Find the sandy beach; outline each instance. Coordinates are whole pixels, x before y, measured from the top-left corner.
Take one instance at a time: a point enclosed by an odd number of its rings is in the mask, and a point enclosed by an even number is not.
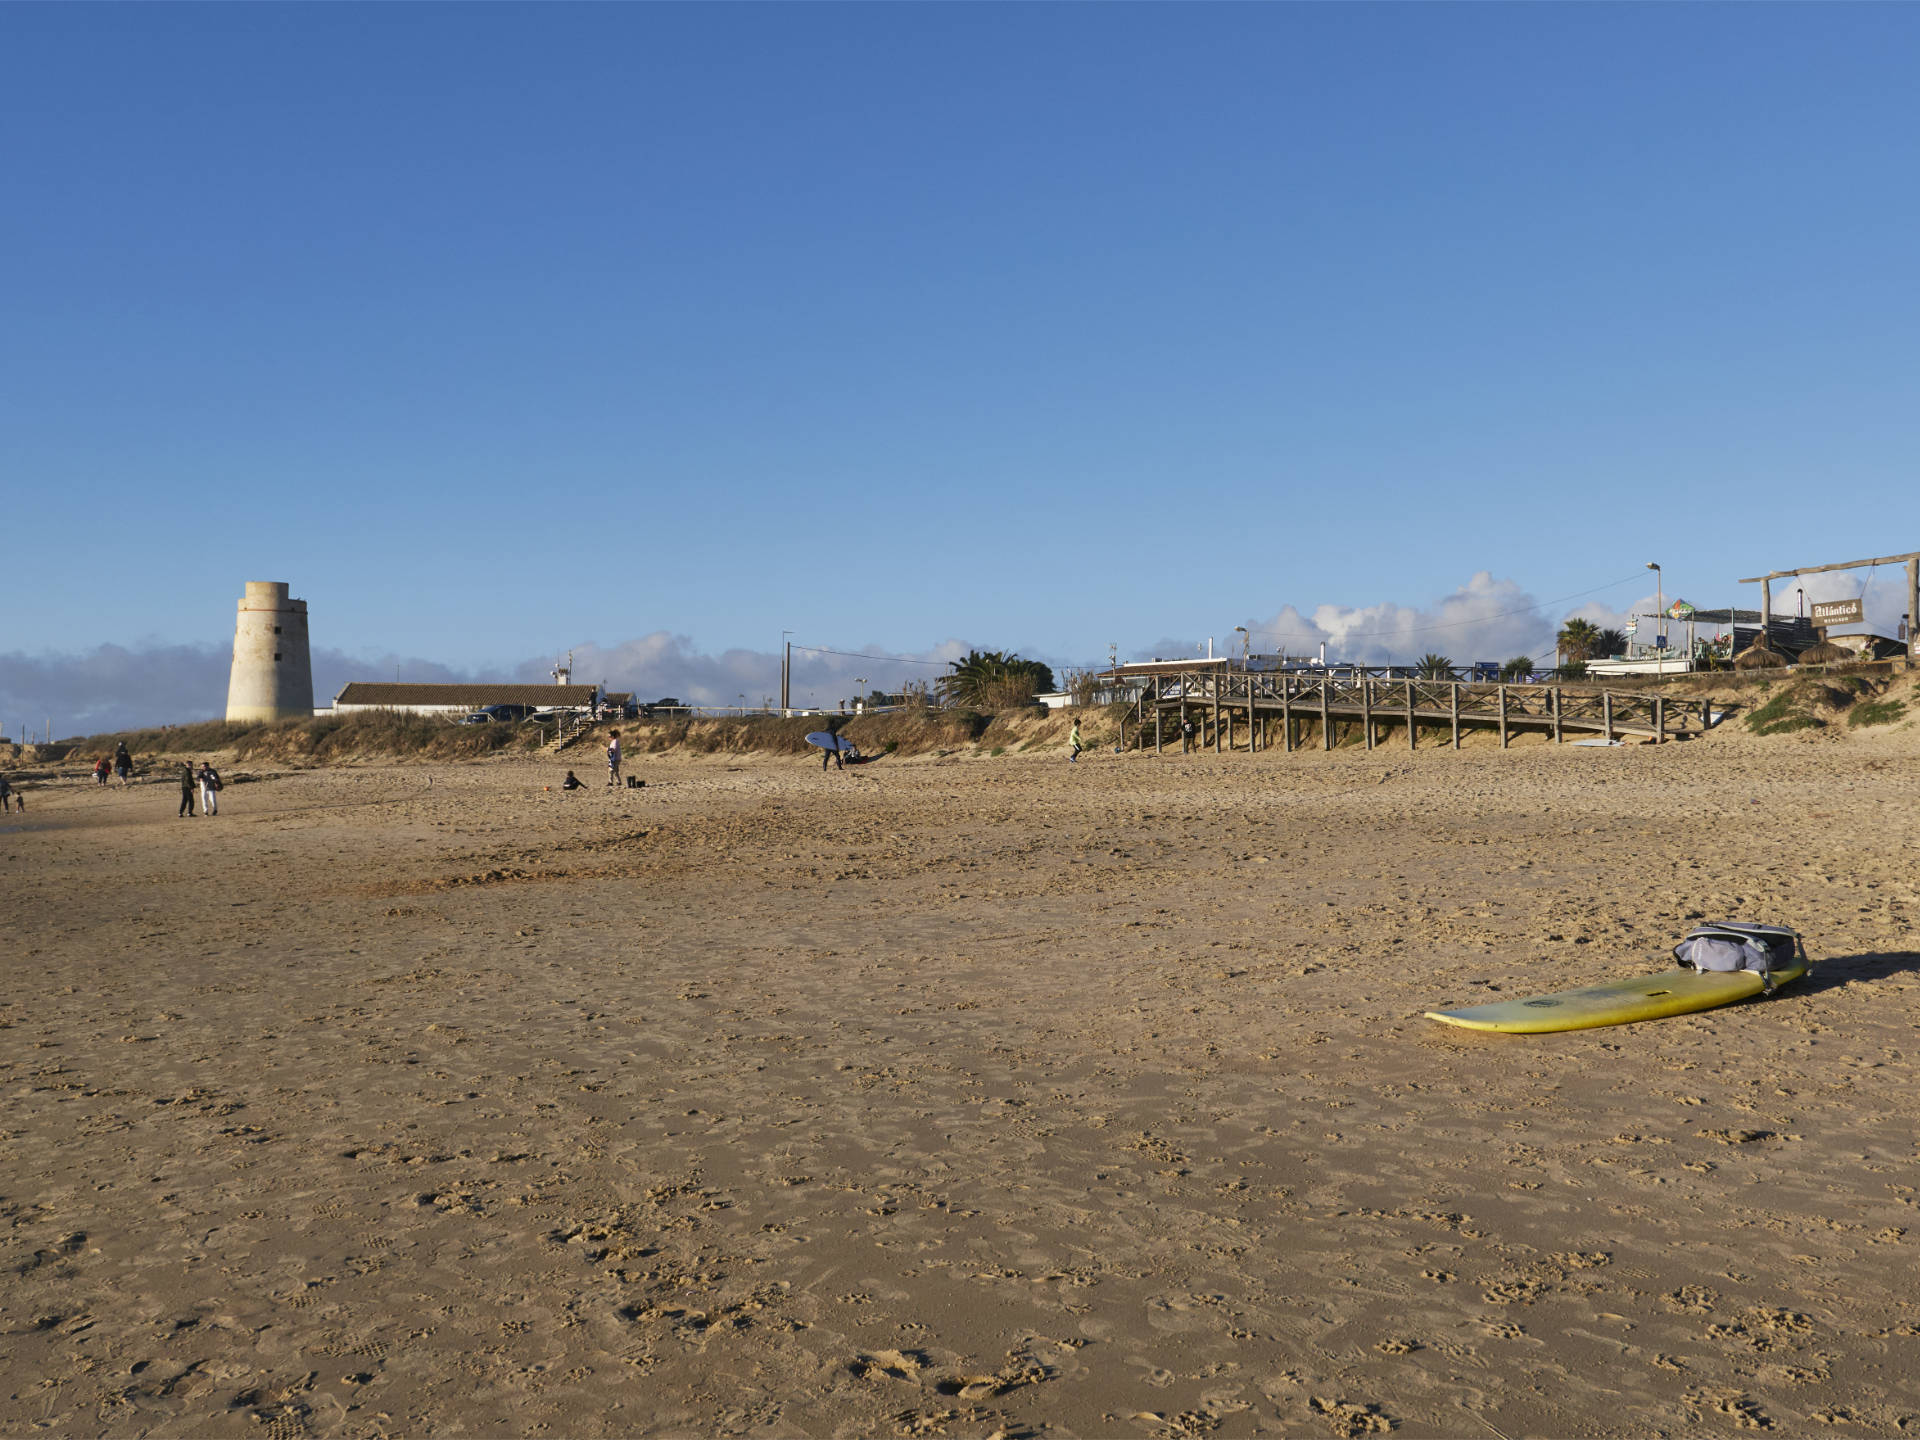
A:
[[[564,767],[522,759],[268,771],[226,789],[218,818],[177,819],[172,787],[42,783],[0,825],[0,920],[10,981],[0,1011],[0,1213],[5,1215],[0,1431],[173,1436],[589,1435],[1411,1435],[1890,1434],[1920,1422],[1920,1300],[1912,1287],[1920,954],[1913,935],[1920,731],[1914,724],[1758,738],[1732,725],[1690,744],[1199,756],[1017,754],[884,759],[838,774],[807,758],[632,756],[644,790],[549,792]],[[1656,1023],[1530,1039],[1449,1030],[1421,1012],[1657,970],[1694,920],[1737,916],[1801,928],[1817,969],[1772,1000]]]

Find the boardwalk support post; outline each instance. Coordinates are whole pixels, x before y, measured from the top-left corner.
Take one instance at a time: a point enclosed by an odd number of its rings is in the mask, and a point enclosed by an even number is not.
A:
[[[1499,732],[1501,749],[1507,748],[1508,742],[1508,695],[1507,686],[1503,683],[1498,686],[1499,720]]]

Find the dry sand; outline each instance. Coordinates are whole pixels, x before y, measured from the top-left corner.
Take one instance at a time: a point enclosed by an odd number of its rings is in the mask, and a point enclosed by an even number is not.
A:
[[[0,912],[9,981],[0,1020],[0,1213],[5,1215],[0,1431],[172,1435],[1217,1435],[1802,1433],[1885,1434],[1920,1422],[1920,1304],[1912,1279],[1920,958],[1913,937],[1917,732],[1913,725],[1760,740],[1730,728],[1683,746],[1207,756],[885,760],[839,775],[804,759],[644,759],[644,791],[543,792],[564,768],[521,761],[300,771],[229,787],[218,819],[177,820],[172,788],[43,784],[0,828]],[[1455,1032],[1419,1012],[1657,969],[1692,918],[1737,915],[1801,926],[1819,968],[1773,1000],[1671,1021],[1538,1039]]]

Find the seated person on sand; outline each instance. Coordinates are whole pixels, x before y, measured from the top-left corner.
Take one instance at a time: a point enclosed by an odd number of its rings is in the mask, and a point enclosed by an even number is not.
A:
[[[584,788],[584,782],[580,781],[572,770],[568,770],[561,787],[564,792]]]

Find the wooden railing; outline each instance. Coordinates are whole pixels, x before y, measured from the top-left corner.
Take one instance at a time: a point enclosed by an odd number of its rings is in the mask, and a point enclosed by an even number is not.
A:
[[[1455,749],[1463,727],[1498,728],[1503,747],[1514,730],[1545,731],[1558,742],[1570,734],[1597,735],[1609,740],[1625,735],[1664,740],[1704,732],[1714,721],[1709,700],[1597,688],[1569,688],[1564,685],[1434,680],[1405,676],[1391,680],[1340,672],[1313,676],[1209,669],[1140,677],[1140,695],[1131,713],[1136,745],[1164,746],[1169,711],[1197,724],[1203,741],[1215,748],[1239,748],[1234,731],[1241,727],[1249,750],[1271,743],[1273,721],[1279,720],[1283,748],[1296,749],[1301,726],[1317,725],[1322,747],[1333,748],[1335,723],[1360,722],[1365,747],[1373,749],[1382,726],[1400,725],[1413,749],[1421,727],[1445,726]]]

